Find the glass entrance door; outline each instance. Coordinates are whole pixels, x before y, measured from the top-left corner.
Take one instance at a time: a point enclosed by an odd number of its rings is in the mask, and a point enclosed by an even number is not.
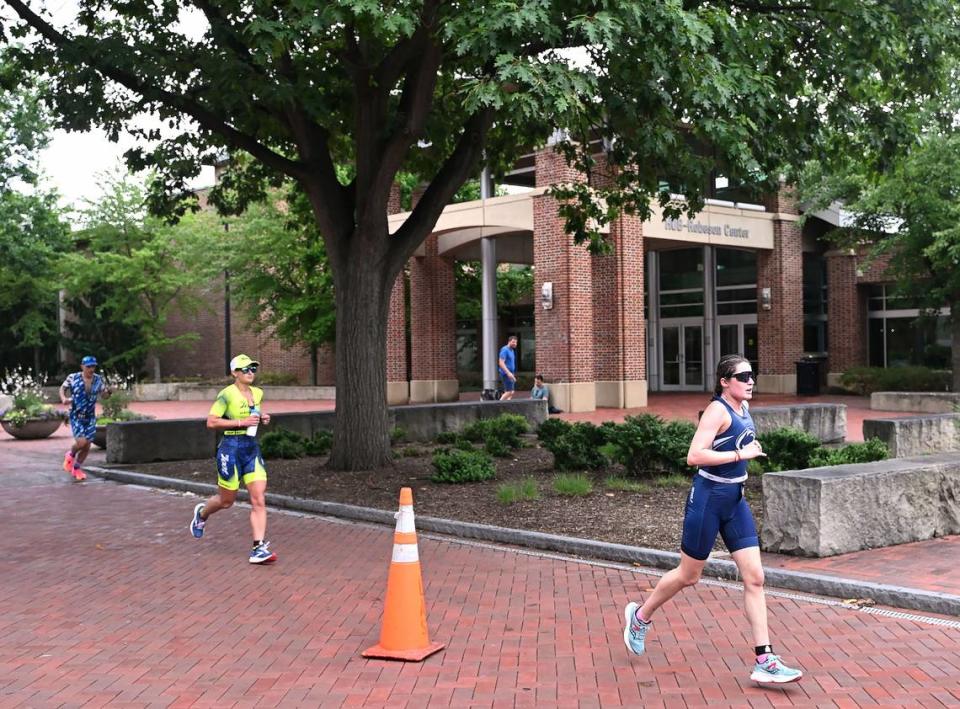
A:
[[[758,371],[757,323],[753,322],[737,321],[739,322],[719,322],[719,357],[730,354],[740,354],[750,361],[754,371]]]
[[[702,321],[694,323],[662,323],[660,330],[662,376],[663,390],[704,390],[703,345],[703,330]]]

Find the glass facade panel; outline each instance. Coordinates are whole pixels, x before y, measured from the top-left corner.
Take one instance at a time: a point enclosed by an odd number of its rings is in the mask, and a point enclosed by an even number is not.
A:
[[[703,248],[698,247],[694,248],[663,251],[659,252],[660,269],[660,291],[670,291],[696,289],[703,290],[704,280]]]
[[[689,386],[703,386],[703,345],[702,326],[685,326],[683,330],[684,334],[684,385]]]
[[[744,285],[754,285],[754,300],[756,299],[755,286],[757,279],[757,261],[756,252],[719,248],[716,251],[716,268],[717,272],[716,283],[717,287]]]
[[[874,366],[922,366],[937,369],[948,369],[951,365],[951,340],[948,321],[946,317],[919,316],[918,317],[874,317],[869,319],[868,335],[869,341],[869,365]]]

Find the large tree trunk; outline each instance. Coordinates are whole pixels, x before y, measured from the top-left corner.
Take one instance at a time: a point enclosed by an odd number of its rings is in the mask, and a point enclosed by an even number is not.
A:
[[[314,344],[310,344],[310,384],[313,386],[318,386],[318,347]]]
[[[388,463],[392,459],[386,402],[386,323],[391,289],[385,286],[386,278],[374,264],[379,262],[371,255],[355,254],[335,271],[336,287],[336,420],[332,451],[327,465],[334,470],[369,470]]]
[[[159,354],[154,354],[153,356],[154,382],[158,384],[161,383],[161,363]]]
[[[952,373],[952,390],[955,392],[960,392],[960,296],[953,299],[950,304],[951,312],[951,341],[952,351],[951,355]]]

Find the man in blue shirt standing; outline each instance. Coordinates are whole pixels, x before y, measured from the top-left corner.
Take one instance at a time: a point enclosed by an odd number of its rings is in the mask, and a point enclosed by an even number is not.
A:
[[[517,346],[518,340],[517,336],[512,335],[508,337],[507,344],[501,348],[498,357],[498,369],[504,392],[500,400],[505,401],[512,399],[516,386],[516,355],[515,350]]]
[[[96,405],[98,397],[109,398],[111,392],[104,380],[96,371],[98,363],[95,357],[88,355],[81,360],[81,371],[70,374],[61,386],[59,394],[62,404],[70,404],[69,419],[74,440],[71,450],[66,453],[64,461],[64,469],[72,475],[75,480],[82,481],[87,477],[80,467],[89,452],[96,431]]]

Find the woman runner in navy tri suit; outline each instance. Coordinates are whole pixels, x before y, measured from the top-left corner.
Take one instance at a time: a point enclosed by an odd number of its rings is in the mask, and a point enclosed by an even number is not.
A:
[[[638,655],[643,654],[653,615],[657,609],[684,588],[697,584],[719,532],[738,568],[744,589],[746,615],[751,628],[756,659],[750,679],[760,683],[785,683],[800,680],[802,671],[785,666],[771,646],[763,585],[764,579],[757,532],[750,509],[743,495],[748,461],[763,455],[748,408],[756,378],[749,361],[739,355],[727,355],[718,362],[715,395],[703,413],[688,452],[687,464],[698,468],[686,503],[679,566],[662,577],[643,605],[631,601],[625,608],[624,641],[629,651]]]

